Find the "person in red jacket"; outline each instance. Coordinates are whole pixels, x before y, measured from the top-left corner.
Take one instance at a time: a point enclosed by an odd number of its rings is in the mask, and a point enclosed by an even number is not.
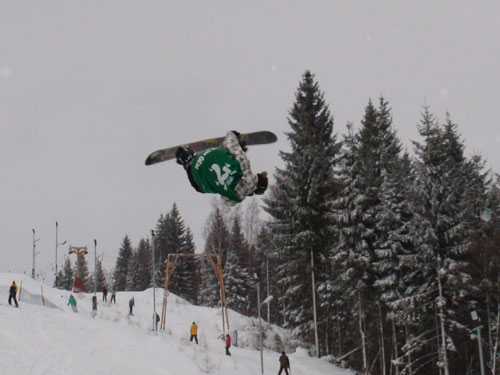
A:
[[[226,355],[231,356],[231,352],[230,354],[229,349],[231,345],[231,338],[229,334],[227,334],[226,339],[226,345],[225,350],[226,348]]]

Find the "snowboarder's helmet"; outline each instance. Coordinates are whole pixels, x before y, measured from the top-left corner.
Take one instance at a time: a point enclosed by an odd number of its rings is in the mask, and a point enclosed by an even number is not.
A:
[[[191,162],[193,158],[194,154],[192,149],[188,146],[180,146],[176,151],[176,155],[175,153],[176,158],[176,162],[184,166]]]

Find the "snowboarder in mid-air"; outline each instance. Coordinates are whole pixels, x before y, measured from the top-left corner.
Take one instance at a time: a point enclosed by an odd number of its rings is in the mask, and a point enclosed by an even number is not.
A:
[[[177,148],[176,153],[176,159],[177,163],[182,165],[186,171],[191,184],[197,192],[220,194],[225,203],[232,206],[244,200],[246,197],[254,194],[261,195],[266,191],[268,185],[267,172],[253,174],[250,168],[250,163],[245,153],[247,149],[245,143],[241,138],[240,133],[233,131],[229,131],[226,136],[221,148],[212,148],[194,153],[192,149],[188,146],[182,146]]]

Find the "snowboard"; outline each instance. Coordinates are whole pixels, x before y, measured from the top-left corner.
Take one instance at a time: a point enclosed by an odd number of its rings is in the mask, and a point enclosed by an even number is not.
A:
[[[212,138],[199,141],[158,150],[150,154],[147,158],[145,162],[146,165],[150,165],[169,160],[174,159],[177,148],[181,146],[190,146],[195,153],[207,149],[221,147],[225,137]],[[241,139],[246,142],[247,147],[248,146],[273,143],[277,141],[277,136],[273,133],[269,131],[259,131],[255,132],[241,134]]]

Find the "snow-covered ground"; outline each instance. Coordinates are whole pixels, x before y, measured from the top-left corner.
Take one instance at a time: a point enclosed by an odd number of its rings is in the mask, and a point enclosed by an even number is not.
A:
[[[0,373],[11,375],[105,374],[110,375],[165,374],[185,375],[205,373],[249,375],[261,374],[260,353],[257,349],[257,321],[229,311],[230,330],[238,330],[238,347],[231,347],[232,357],[225,356],[224,343],[220,338],[222,322],[220,310],[194,306],[173,295],[169,295],[165,332],[159,331],[157,337],[152,330],[153,302],[153,289],[142,292],[117,292],[116,304],[102,303],[102,294],[98,292],[98,308],[96,316],[92,318],[92,294],[74,294],[77,300],[79,312],[74,313],[67,304],[70,292],[54,289],[22,275],[5,273],[0,275],[0,326]],[[353,373],[330,364],[324,359],[310,358],[304,348],[295,348],[286,330],[273,326],[264,325],[266,346],[287,351],[291,362],[291,370],[294,375],[336,375]],[[279,352],[267,349],[263,353],[265,374],[277,374],[279,367]],[[20,309],[7,305],[8,290],[13,280],[21,287]],[[198,325],[199,346],[189,340],[189,328],[194,320]],[[163,289],[156,289],[157,310],[161,316]],[[136,304],[133,317],[128,315],[128,301],[133,296]]]

